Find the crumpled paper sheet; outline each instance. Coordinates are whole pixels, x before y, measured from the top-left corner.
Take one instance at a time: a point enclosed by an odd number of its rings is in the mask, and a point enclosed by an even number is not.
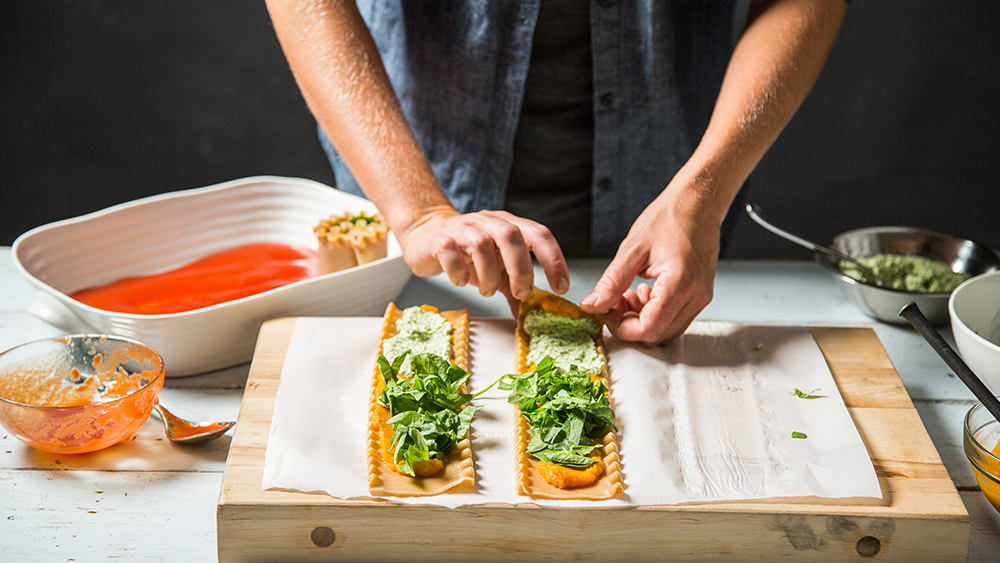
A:
[[[860,497],[881,498],[881,490],[871,461],[815,341],[806,329],[795,327],[751,326],[699,321],[669,347],[647,348],[606,337],[613,402],[617,415],[626,495],[598,503],[605,506],[649,505],[809,496],[831,498]],[[368,497],[365,459],[368,404],[370,385],[382,319],[368,318],[298,318],[281,374],[266,453],[262,487],[319,492],[339,498]],[[528,502],[553,506],[593,506],[595,502],[534,500],[514,493],[513,407],[506,403],[506,392],[493,388],[474,402],[485,406],[472,421],[472,443],[477,485],[434,497],[388,499],[406,503],[457,506],[495,502],[515,504]],[[471,390],[477,392],[514,368],[514,321],[506,319],[473,319],[470,346]],[[794,389],[815,393],[819,398],[803,399],[792,394]],[[806,439],[791,438],[792,432],[805,433]]]

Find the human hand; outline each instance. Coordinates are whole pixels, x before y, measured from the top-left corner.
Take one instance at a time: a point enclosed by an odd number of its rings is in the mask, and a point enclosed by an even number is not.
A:
[[[663,193],[638,218],[591,294],[581,301],[581,306],[586,312],[601,313],[612,334],[623,340],[640,342],[649,346],[667,343],[681,335],[698,314],[712,300],[715,271],[719,249],[719,223],[714,212],[672,197],[667,191]],[[636,276],[655,279],[652,286],[643,282],[634,290],[629,288]]]
[[[491,296],[499,291],[507,297],[514,311],[518,300],[528,297],[534,284],[531,252],[544,270],[552,291],[563,295],[569,288],[568,268],[558,244],[548,228],[536,222],[518,217],[504,211],[484,211],[462,214],[449,207],[438,207],[427,212],[403,232],[397,233],[403,250],[404,259],[416,276],[425,277],[445,272],[453,284],[460,287],[469,284],[479,288],[480,295]]]

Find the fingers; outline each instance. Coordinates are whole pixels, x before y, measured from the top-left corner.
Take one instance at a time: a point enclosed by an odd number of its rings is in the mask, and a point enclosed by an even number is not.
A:
[[[444,236],[440,236],[436,238],[435,246],[437,250],[434,254],[442,269],[448,276],[452,284],[459,287],[466,285],[469,281],[470,274],[462,251],[451,237]]]
[[[482,295],[491,296],[500,289],[514,302],[527,297],[534,285],[534,273],[531,256],[533,252],[546,273],[550,286],[557,293],[565,293],[569,287],[568,267],[557,242],[548,229],[537,223],[500,211],[484,211],[463,215],[451,215],[424,222],[408,236],[404,251],[408,264],[417,276],[427,276],[445,272],[453,284],[460,286],[471,284],[477,287]]]
[[[532,267],[529,253],[533,254],[545,273],[550,288],[557,294],[565,294],[569,288],[569,273],[565,258],[557,241],[548,228],[536,222],[518,217],[504,211],[485,211],[481,213],[507,225],[515,227],[518,238],[498,237],[498,242],[505,243],[510,242],[510,248],[517,252],[517,256],[523,256],[525,261],[512,264],[508,261],[504,246],[500,246],[510,278],[512,294],[521,299],[526,298],[534,284]],[[524,245],[524,253],[519,245],[522,241]]]
[[[503,283],[500,290],[501,292],[507,300],[513,318],[517,319],[519,314],[520,300],[515,298],[510,294],[509,285]]]
[[[646,258],[635,252],[630,252],[621,248],[617,253],[591,293],[580,302],[581,308],[590,313],[603,313],[609,311],[617,304],[638,274]]]
[[[635,312],[631,311],[614,317],[614,311],[608,313],[604,317],[609,329],[616,338],[627,341],[637,342],[649,347],[667,344],[683,334],[686,329],[696,317],[699,310],[692,307],[685,306],[669,325],[661,329],[657,328],[650,322],[651,314],[647,312]]]
[[[619,309],[636,311],[641,310],[643,303],[636,291],[629,289],[623,294],[623,299],[617,303],[615,307],[611,310]]]
[[[513,215],[497,212],[483,213],[487,219],[480,224],[480,228],[490,235],[494,248],[498,252],[499,258],[500,271],[506,274],[508,282],[505,288],[511,297],[518,300],[526,298],[534,285],[533,274],[533,268],[530,255],[530,249],[520,226],[509,219],[516,219]],[[495,290],[500,288],[499,282]]]
[[[640,284],[636,291],[629,290],[625,292],[621,304],[603,316],[612,334],[623,340],[639,342],[649,346],[668,343],[681,335],[711,299],[711,292],[706,293],[697,285],[688,283],[675,276],[665,274],[657,277],[652,288],[645,284]]]
[[[637,286],[637,288],[635,292],[637,301],[641,304],[639,308],[647,303],[651,297],[652,290],[650,285],[646,283],[642,283]]]
[[[430,259],[418,257],[416,266],[410,266],[415,274],[422,277],[433,275],[444,271],[454,285],[461,287],[470,284],[479,288],[482,295],[490,296],[496,291],[502,276],[500,270],[501,261],[495,246],[487,233],[468,225],[459,225],[448,230],[449,234],[435,234],[431,246],[434,250],[429,253]]]
[[[612,310],[619,308],[624,308],[622,310],[640,311],[649,299],[651,290],[650,286],[644,282],[638,285],[636,290],[629,289],[624,292],[623,296],[623,300],[618,303]]]
[[[675,316],[668,308],[669,302],[658,290],[655,294],[647,284],[640,284],[636,291],[630,290],[626,291],[620,304],[603,317],[612,333],[619,339],[651,345],[659,344],[670,328]]]
[[[502,278],[503,262],[493,239],[488,232],[473,227],[466,230],[472,231],[464,237],[466,242],[465,251],[471,260],[480,294],[488,297],[493,295],[499,287]]]
[[[549,229],[537,223],[531,222],[531,225],[521,225],[521,232],[525,234],[527,244],[545,273],[549,286],[554,293],[562,295],[568,291],[570,286],[568,267],[564,256],[555,238]]]

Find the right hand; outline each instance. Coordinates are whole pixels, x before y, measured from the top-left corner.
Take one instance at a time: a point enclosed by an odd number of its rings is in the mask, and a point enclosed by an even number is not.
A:
[[[586,312],[603,314],[605,323],[614,336],[625,341],[640,342],[648,346],[667,344],[681,335],[700,312],[712,300],[719,245],[720,227],[726,208],[719,205],[709,205],[696,194],[723,189],[712,189],[689,182],[683,174],[678,174],[667,187],[640,215],[621,244],[614,258],[590,295],[581,301],[581,306]],[[636,277],[655,280],[652,285],[642,283],[634,290],[629,288]]]
[[[504,211],[484,211],[462,214],[449,207],[438,207],[429,211],[398,235],[406,263],[416,276],[425,277],[445,272],[453,284],[460,287],[469,284],[478,287],[480,294],[488,297],[499,291],[507,297],[512,306],[529,295],[534,284],[531,252],[544,270],[552,291],[563,295],[569,288],[569,273],[562,251],[548,228],[536,222],[516,216]]]

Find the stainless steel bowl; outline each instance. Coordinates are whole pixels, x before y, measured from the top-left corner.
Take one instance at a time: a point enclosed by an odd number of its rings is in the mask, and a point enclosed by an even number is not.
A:
[[[942,261],[950,265],[954,271],[967,273],[974,276],[985,273],[1000,270],[1000,251],[989,245],[942,233],[911,227],[874,227],[849,231],[838,235],[827,245],[854,258],[882,254],[916,255]],[[877,287],[873,285],[857,281],[841,273],[836,260],[817,253],[815,258],[819,265],[839,281],[846,295],[866,314],[876,319],[893,324],[907,324],[898,314],[903,305],[914,301],[929,321],[937,325],[949,323],[948,301],[950,293],[916,293]]]

